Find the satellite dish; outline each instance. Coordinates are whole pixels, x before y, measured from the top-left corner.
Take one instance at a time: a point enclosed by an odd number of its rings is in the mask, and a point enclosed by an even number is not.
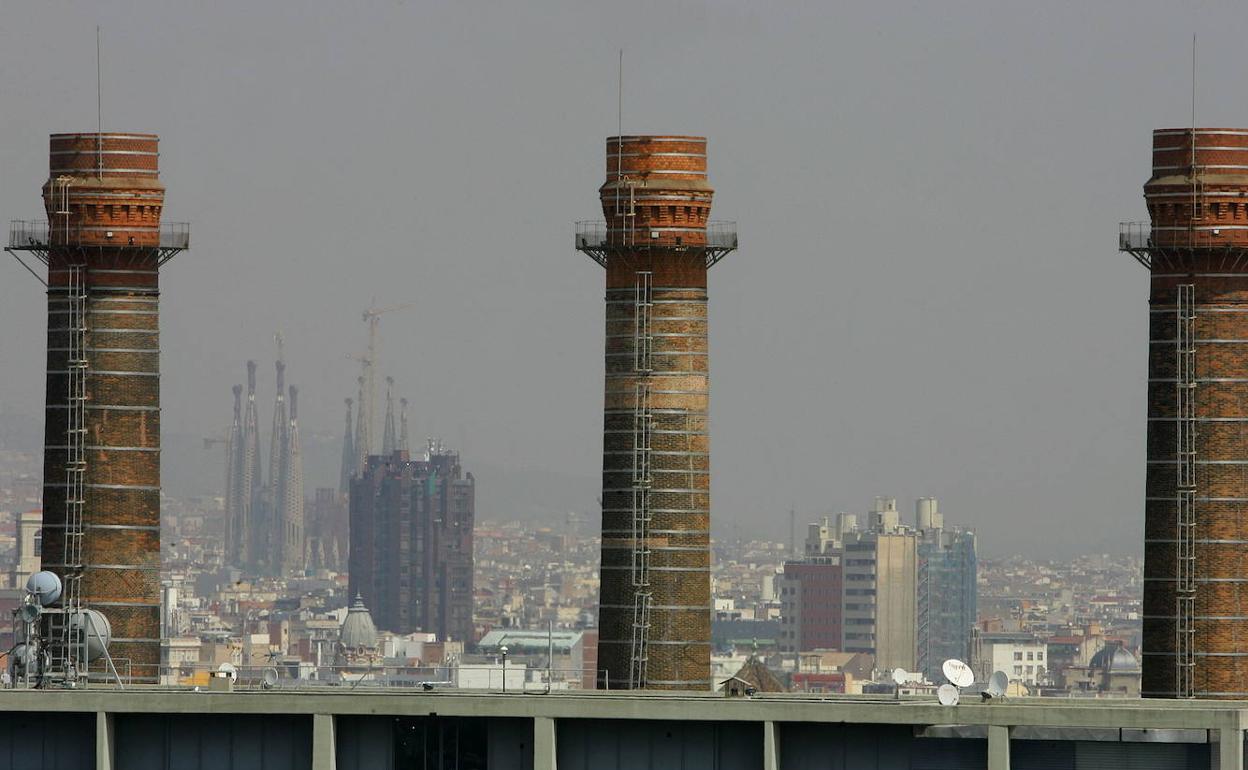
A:
[[[277,687],[277,669],[273,668],[266,668],[263,674],[260,675],[260,686],[267,690],[271,690],[275,687]]]
[[[34,623],[39,617],[42,611],[40,606],[35,603],[32,602],[23,604],[19,609],[18,613],[20,620],[25,623]]]
[[[941,705],[948,706],[955,706],[959,704],[960,694],[958,688],[951,684],[946,683],[940,686],[937,691],[937,696]]]
[[[227,678],[233,683],[237,681],[237,668],[232,664],[227,662],[220,664],[217,670],[217,674],[222,677]]]
[[[909,674],[904,668],[895,668],[892,672],[891,677],[895,684],[899,686],[904,685],[909,679]]]
[[[60,598],[62,591],[62,583],[60,579],[54,572],[44,570],[33,574],[27,579],[26,590],[36,604],[45,607],[54,603]]]
[[[995,671],[991,676],[984,694],[992,698],[1000,698],[1004,696],[1009,682],[1007,674],[1002,671]]]
[[[104,656],[111,641],[111,625],[107,617],[97,610],[85,609],[75,613],[70,621],[71,628],[78,639],[86,644],[88,661],[94,661]]]
[[[942,665],[942,670],[946,678],[950,683],[959,688],[968,687],[974,683],[974,674],[971,668],[959,659],[948,659]]]
[[[25,676],[28,667],[32,662],[33,657],[31,648],[25,643],[19,643],[12,648],[9,655],[8,668],[11,677],[15,679]]]

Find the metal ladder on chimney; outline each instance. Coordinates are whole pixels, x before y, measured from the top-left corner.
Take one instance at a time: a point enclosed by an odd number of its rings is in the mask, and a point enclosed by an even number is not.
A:
[[[634,435],[632,477],[632,584],[634,588],[634,598],[630,668],[630,688],[645,688],[647,676],[651,601],[649,570],[650,563],[649,530],[651,521],[650,494],[652,484],[651,455],[653,416],[651,411],[649,378],[652,372],[653,335],[651,330],[653,301],[653,273],[639,270],[636,282],[634,317],[634,371],[637,378],[634,407]]]
[[[85,265],[72,263],[67,269],[67,347],[66,368],[67,374],[64,527],[61,612],[49,614],[50,675],[69,684],[87,673],[85,638],[79,639],[79,630],[75,623],[82,609],[83,543],[84,539],[83,512],[85,503],[84,482],[87,465],[84,448],[86,436],[85,415],[87,363],[85,349],[86,321],[86,292],[84,278]]]
[[[1195,465],[1197,426],[1195,416],[1196,382],[1195,359],[1195,284],[1178,285],[1176,349],[1177,440],[1176,453],[1177,466],[1176,577],[1176,698],[1194,698],[1194,645],[1195,563],[1195,536],[1196,532],[1195,505],[1196,472]]]

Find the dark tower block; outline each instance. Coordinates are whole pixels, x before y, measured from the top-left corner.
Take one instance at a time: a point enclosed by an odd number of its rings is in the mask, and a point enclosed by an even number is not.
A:
[[[600,688],[710,689],[710,477],[708,420],[707,269],[737,246],[735,224],[708,222],[713,193],[706,176],[706,139],[686,136],[626,136],[607,139],[607,180],[599,191],[606,222],[578,224],[575,244],[606,268],[606,318],[602,538],[598,674]]]
[[[129,669],[137,681],[156,681],[160,659],[160,454],[160,415],[158,274],[163,263],[190,244],[187,225],[161,225],[164,190],[158,176],[158,139],[154,134],[57,134],[51,136],[50,175],[42,191],[48,222],[13,222],[9,251],[32,253],[47,265],[48,309],[44,487],[43,566],[60,574],[66,587],[60,604],[69,612],[85,607],[103,612],[112,628],[111,656],[122,675]],[[68,635],[50,615],[52,670],[83,672],[78,645],[67,644]],[[92,673],[106,670],[106,660],[91,663]]]
[[[1248,129],[1161,129],[1153,133],[1153,173],[1143,190],[1152,222],[1122,225],[1119,248],[1133,255],[1151,271],[1150,316],[1142,693],[1147,697],[1248,699]]]

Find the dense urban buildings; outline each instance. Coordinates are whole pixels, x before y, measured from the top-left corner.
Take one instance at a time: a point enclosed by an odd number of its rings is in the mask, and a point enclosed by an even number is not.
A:
[[[435,633],[440,640],[473,641],[473,534],[475,511],[475,482],[472,474],[462,472],[459,455],[431,441],[422,457],[413,460],[406,451],[397,450],[389,456],[371,455],[365,472],[352,480],[350,500],[349,593],[360,595],[379,628],[401,634],[419,631]]]
[[[894,498],[877,498],[867,517],[868,526],[860,531],[856,514],[842,514],[809,527],[803,560],[786,562],[777,586],[780,596],[780,652],[797,653],[827,650],[870,655],[877,670],[902,669],[921,672],[931,681],[940,681],[940,664],[947,658],[965,656],[976,619],[977,566],[974,534],[963,530],[947,530],[934,498],[917,500],[915,526],[902,525]]]
[[[607,139],[606,182],[598,189],[605,223],[581,223],[575,245],[606,268],[606,329],[599,666],[606,671],[601,684],[615,688],[704,689],[710,688],[710,461],[708,424],[707,269],[736,246],[735,227],[717,228],[708,221],[714,191],[707,180],[706,138],[689,136],[616,136]]]
[[[158,173],[158,137],[149,133],[52,134],[48,179],[42,190],[47,222],[18,222],[11,227],[9,251],[31,253],[47,266],[48,330],[43,496],[42,565],[60,575],[64,588],[60,604],[66,613],[47,615],[52,666],[69,678],[85,670],[88,664],[65,622],[86,608],[102,611],[113,629],[113,657],[127,659],[137,679],[154,682],[159,664],[160,475],[159,268],[188,244],[188,228],[160,223],[165,194]]]
[[[1244,381],[1248,370],[1248,309],[1241,300],[1248,281],[1248,205],[1243,202],[1248,186],[1243,172],[1248,162],[1248,129],[1184,128],[1153,131],[1152,175],[1143,188],[1151,222],[1122,227],[1119,248],[1132,254],[1150,269],[1147,471],[1145,511],[1145,579],[1143,695],[1150,697],[1248,698],[1248,658],[1241,641],[1248,637],[1248,576],[1244,559],[1248,533],[1248,499],[1242,467],[1248,462],[1248,436],[1240,427],[1248,418]]]

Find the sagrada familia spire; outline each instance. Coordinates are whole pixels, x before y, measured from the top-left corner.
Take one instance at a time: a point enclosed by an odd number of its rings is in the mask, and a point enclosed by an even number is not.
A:
[[[275,528],[278,564],[282,575],[302,570],[304,550],[304,504],[302,463],[297,414],[298,387],[291,386],[289,390],[289,422],[284,433],[283,479],[280,487],[282,493],[280,506],[276,508],[280,515],[274,517],[279,526]]]
[[[245,413],[241,404],[242,386],[234,386],[234,420],[229,438],[226,489],[226,553],[230,563],[243,569],[280,575],[303,569],[304,504],[301,451],[295,403],[297,388],[290,387],[290,411],[288,416],[282,339],[279,333],[276,378],[277,391],[270,443],[268,486],[263,484],[260,459],[259,419],[256,403],[256,362],[248,361],[248,383]]]
[[[397,442],[393,396],[394,378],[387,376],[386,381],[387,386],[386,393],[386,408],[382,447],[382,454],[387,457],[395,451]]]
[[[237,566],[250,566],[255,558],[253,552],[255,521],[261,502],[262,478],[261,474],[258,419],[256,403],[256,361],[247,361],[247,398],[240,428],[237,424],[241,386],[234,385],[236,424],[231,433],[230,446],[229,476],[227,480],[227,540],[226,545],[227,561]]]

